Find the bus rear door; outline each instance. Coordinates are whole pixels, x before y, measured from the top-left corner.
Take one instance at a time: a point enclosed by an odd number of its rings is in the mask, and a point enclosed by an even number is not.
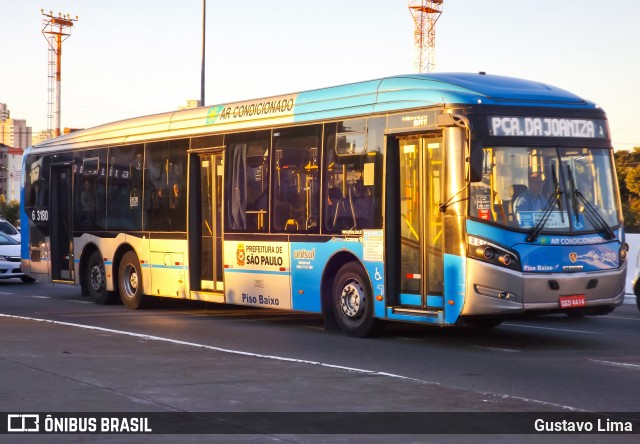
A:
[[[192,290],[222,294],[224,289],[223,285],[222,228],[223,169],[223,151],[218,151],[211,153],[202,153],[194,156],[192,160],[192,175],[193,183],[191,196],[196,196],[195,205],[191,205],[189,229],[190,254],[191,286]],[[205,296],[203,298],[209,300],[217,300],[209,297]]]
[[[73,282],[74,278],[73,232],[72,196],[73,182],[72,165],[51,165],[50,202],[49,208],[50,218],[50,239],[51,259],[50,264],[52,281]]]

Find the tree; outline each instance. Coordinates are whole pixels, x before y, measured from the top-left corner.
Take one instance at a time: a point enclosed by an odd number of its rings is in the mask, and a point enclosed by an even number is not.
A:
[[[5,197],[2,195],[0,198],[0,217],[8,221],[13,225],[18,226],[20,221],[20,205],[18,201],[14,200],[7,202]]]
[[[633,151],[618,151],[614,152],[615,161],[623,213],[625,229],[628,232],[640,232],[640,147],[634,147]]]

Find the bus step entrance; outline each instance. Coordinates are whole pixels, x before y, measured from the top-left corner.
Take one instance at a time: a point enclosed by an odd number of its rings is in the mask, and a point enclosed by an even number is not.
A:
[[[403,314],[407,315],[429,317],[429,318],[436,317],[436,319],[443,310],[433,309],[407,308],[393,307],[391,311],[395,314]]]

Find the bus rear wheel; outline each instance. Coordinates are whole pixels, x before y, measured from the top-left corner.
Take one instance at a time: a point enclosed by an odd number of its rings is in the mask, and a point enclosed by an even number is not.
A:
[[[85,284],[87,291],[87,293],[96,304],[104,305],[114,303],[117,296],[107,291],[106,284],[106,276],[105,269],[102,257],[99,251],[94,251],[90,256],[85,271]]]
[[[377,323],[373,316],[373,302],[372,295],[366,274],[362,267],[354,262],[349,262],[340,268],[334,281],[333,292],[333,309],[336,320],[341,330],[349,336],[358,337],[364,337],[372,335],[377,329]]]
[[[128,251],[123,256],[120,262],[118,270],[118,287],[121,299],[124,305],[131,309],[136,309],[143,308],[145,300],[142,285],[142,278],[140,265],[136,254],[132,251]]]

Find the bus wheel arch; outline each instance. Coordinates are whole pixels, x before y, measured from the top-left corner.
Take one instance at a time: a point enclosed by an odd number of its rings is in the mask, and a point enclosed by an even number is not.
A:
[[[89,244],[82,253],[79,270],[80,274],[80,280],[83,296],[89,297],[97,304],[104,305],[113,304],[117,299],[117,293],[108,291],[107,288],[107,278],[103,258],[101,252],[95,244]]]

